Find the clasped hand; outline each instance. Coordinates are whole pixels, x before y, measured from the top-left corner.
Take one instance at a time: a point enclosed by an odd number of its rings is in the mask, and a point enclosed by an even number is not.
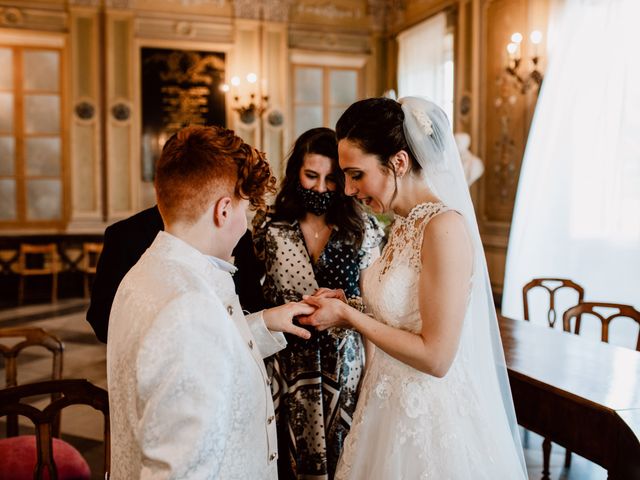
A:
[[[316,310],[313,305],[303,302],[290,302],[279,306],[267,309],[263,311],[263,317],[265,324],[269,330],[274,331],[290,333],[304,339],[308,339],[312,336],[309,331],[294,324],[293,321],[295,317],[306,316],[311,314]]]
[[[320,288],[311,296],[303,296],[303,303],[313,307],[315,309],[312,313],[300,316],[299,319],[300,324],[315,327],[319,332],[334,327],[350,327],[345,314],[348,307],[345,292],[341,289],[336,289]]]

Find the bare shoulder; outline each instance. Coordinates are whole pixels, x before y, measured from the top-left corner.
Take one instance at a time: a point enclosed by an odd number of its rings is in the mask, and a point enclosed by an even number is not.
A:
[[[463,259],[468,255],[471,260],[471,241],[466,222],[463,216],[454,210],[450,210],[437,215],[430,220],[425,227],[422,248],[423,256],[428,253],[430,257],[435,254],[445,255],[448,254],[455,254]]]
[[[424,234],[425,240],[433,240],[437,241],[443,238],[450,240],[456,237],[460,237],[467,242],[469,237],[465,220],[461,214],[453,210],[449,210],[434,216],[429,220],[425,227]]]

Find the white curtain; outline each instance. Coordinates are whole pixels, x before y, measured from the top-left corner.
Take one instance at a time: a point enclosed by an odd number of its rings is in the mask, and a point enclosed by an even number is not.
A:
[[[558,27],[528,141],[521,172],[508,250],[502,309],[504,315],[516,318],[523,317],[521,293],[523,285],[535,277],[563,277],[571,279],[585,287],[585,300],[625,303],[640,308],[640,63],[637,56],[640,43],[640,0],[566,0]]]
[[[453,35],[447,32],[447,21],[445,13],[440,13],[403,32],[398,35],[398,97],[411,96],[421,96],[430,99],[443,108],[452,124],[453,94]]]

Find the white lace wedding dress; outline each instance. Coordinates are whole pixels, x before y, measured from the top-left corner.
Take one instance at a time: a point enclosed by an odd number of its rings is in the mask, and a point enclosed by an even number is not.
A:
[[[473,348],[473,339],[469,335],[467,314],[458,353],[448,373],[440,379],[421,372],[399,361],[377,348],[365,376],[353,422],[337,470],[336,479],[379,480],[414,480],[423,479],[446,480],[508,480],[525,478],[507,425],[490,425],[479,406],[484,403],[470,376],[468,351]],[[386,247],[381,257],[371,266],[364,279],[363,294],[366,304],[377,321],[416,333],[421,330],[417,288],[421,265],[420,254],[424,227],[430,219],[448,209],[443,204],[425,203],[415,207],[406,218],[396,218]]]

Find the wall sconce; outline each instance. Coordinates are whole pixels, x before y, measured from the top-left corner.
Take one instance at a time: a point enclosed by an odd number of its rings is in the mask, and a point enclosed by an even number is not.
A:
[[[231,91],[233,100],[232,110],[238,112],[241,122],[248,125],[253,123],[257,118],[261,117],[268,108],[269,104],[269,97],[266,91],[266,79],[261,79],[259,92],[256,91],[256,86],[258,82],[258,76],[254,73],[249,73],[246,77],[246,81],[249,85],[244,90],[249,92],[245,103],[241,102],[241,95],[240,90],[242,82],[239,76],[233,76],[230,80],[231,86],[227,84],[221,84],[220,89],[226,93]]]
[[[514,78],[520,87],[520,91],[523,95],[534,86],[539,89],[543,80],[543,76],[538,67],[540,58],[538,54],[538,49],[542,39],[542,32],[535,30],[530,33],[530,40],[533,45],[533,55],[531,58],[532,70],[529,72],[522,72],[524,63],[521,51],[521,46],[523,39],[522,33],[516,32],[511,35],[511,42],[507,45],[508,59],[506,70],[507,74]]]

